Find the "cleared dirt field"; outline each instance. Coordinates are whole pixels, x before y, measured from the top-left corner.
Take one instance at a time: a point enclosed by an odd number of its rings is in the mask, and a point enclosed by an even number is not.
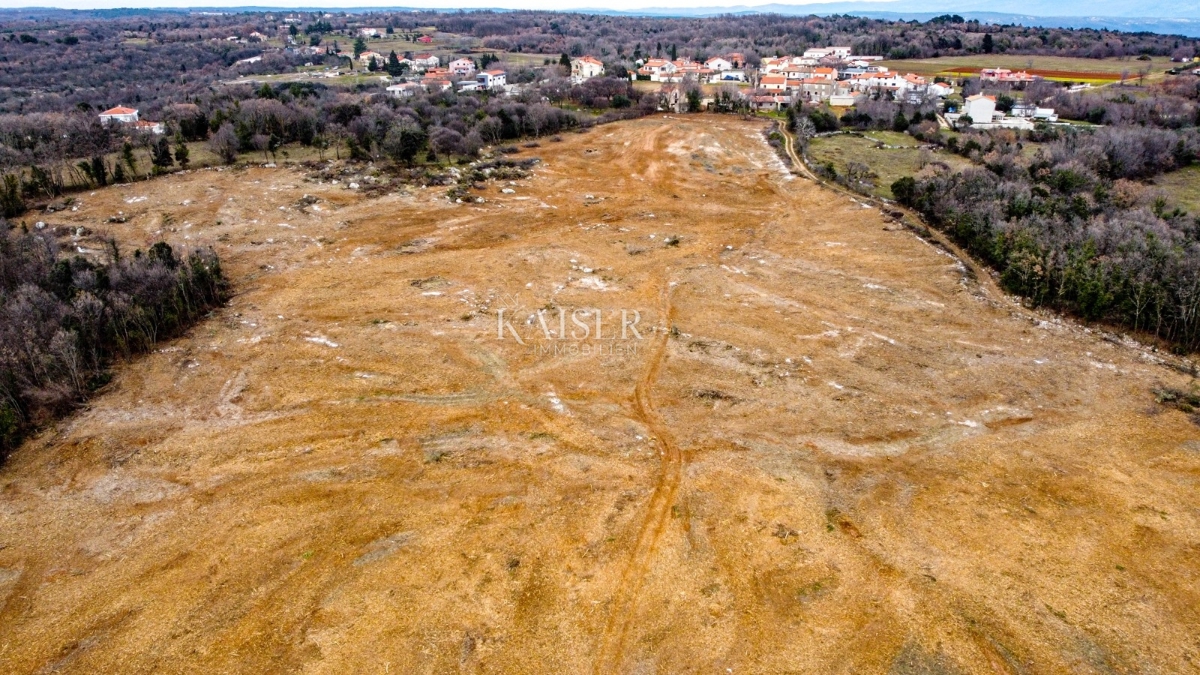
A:
[[[967,278],[961,263],[854,201],[788,175],[762,139],[759,123],[695,115],[621,123],[531,150],[544,160],[530,178],[486,187],[484,204],[450,204],[440,188],[374,198],[285,169],[197,172],[86,195],[64,218],[143,246],[162,236],[175,245],[216,244],[239,291],[226,310],[160,351],[126,366],[89,408],[17,451],[0,470],[0,662],[5,672],[309,672],[313,673],[608,672],[1195,672],[1200,658],[1200,429],[1182,413],[1157,406],[1151,388],[1190,384],[1148,352],[1024,310]],[[603,340],[566,318],[567,339],[559,340],[558,309],[601,308]],[[103,225],[117,210],[133,217],[124,225]],[[543,308],[551,340],[532,316]]]

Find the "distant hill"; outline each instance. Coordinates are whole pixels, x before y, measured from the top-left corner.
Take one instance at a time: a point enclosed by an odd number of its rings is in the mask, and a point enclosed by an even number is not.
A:
[[[924,20],[950,13],[987,23],[1069,28],[1087,28],[1200,37],[1200,3],[1169,3],[1162,0],[1147,0],[1137,3],[1112,0],[1064,0],[1044,6],[1038,14],[1030,14],[1030,0],[952,0],[948,2],[925,0],[865,0],[856,2],[819,2],[803,4],[782,4],[675,7],[653,7],[637,10],[618,10],[562,7],[559,11],[629,16],[686,17],[772,13],[791,16],[845,14],[890,20]],[[118,16],[212,11],[221,13],[277,11],[283,8],[268,6],[209,7],[197,6],[184,8],[138,8],[107,10],[81,10],[100,18],[114,18]],[[285,8],[294,11],[341,11],[355,13],[390,11],[460,11],[447,9],[397,6],[385,7],[335,7],[324,4]],[[0,16],[29,18],[82,11],[31,7],[0,9]],[[467,11],[478,9],[505,12],[512,9],[493,7],[463,7]]]
[[[1119,18],[1200,19],[1200,3],[1171,3],[1154,0],[1133,3],[1110,0],[1065,0],[1040,7],[1037,14],[1030,13],[1032,3],[1027,0],[950,0],[946,2],[932,2],[928,0],[863,0],[855,2],[823,2],[788,4],[778,3],[721,7],[665,8],[649,8],[629,13],[688,15],[753,12],[757,13],[804,14],[860,13],[923,14],[934,16],[946,13],[1004,15],[1044,18],[1075,18],[1090,17]]]
[[[1065,0],[1045,7],[1045,14],[1030,14],[1028,0],[963,0],[947,2],[930,2],[926,0],[890,0],[892,1],[832,2],[800,4],[773,4],[683,8],[653,7],[635,11],[583,10],[591,12],[637,16],[676,16],[699,17],[729,14],[770,13],[786,15],[814,15],[846,14],[893,20],[927,20],[936,16],[951,13],[988,23],[1071,28],[1087,28],[1180,35],[1200,38],[1200,3],[1169,3],[1156,0],[1135,3],[1100,0],[1089,2],[1078,0]]]

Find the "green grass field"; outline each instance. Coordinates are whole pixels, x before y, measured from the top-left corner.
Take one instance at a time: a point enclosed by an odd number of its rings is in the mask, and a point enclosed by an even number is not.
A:
[[[865,136],[871,140],[880,142],[890,146],[898,146],[916,148],[922,145],[922,142],[907,134],[892,131],[878,130],[864,132]]]
[[[906,135],[888,131],[867,131],[866,137],[844,134],[813,139],[809,144],[807,154],[812,165],[833,164],[839,175],[846,175],[849,164],[856,162],[867,166],[874,175],[871,179],[875,186],[872,192],[875,196],[893,198],[890,187],[894,181],[904,176],[912,176],[920,170],[923,156],[933,162],[942,162],[957,170],[970,165],[970,161],[947,152],[923,151],[916,140]],[[879,142],[889,145],[905,147],[877,148]]]
[[[1195,165],[1163,175],[1155,179],[1154,184],[1165,193],[1172,205],[1184,209],[1191,215],[1200,217],[1200,165]]]
[[[418,53],[429,52],[443,56],[447,54],[476,56],[486,53],[493,53],[503,61],[514,66],[542,66],[546,59],[557,61],[557,55],[519,53],[483,48],[479,39],[475,37],[444,33],[438,33],[433,44],[403,40],[399,34],[367,39],[366,44],[368,49],[386,55],[394,50],[399,56],[407,52]],[[352,50],[356,36],[344,34],[326,34],[322,40],[322,45],[328,45],[336,41],[341,49],[348,51]],[[425,31],[431,32],[432,28]]]

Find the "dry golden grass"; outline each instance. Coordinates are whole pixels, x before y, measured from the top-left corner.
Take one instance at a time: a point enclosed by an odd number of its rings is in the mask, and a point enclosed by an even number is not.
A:
[[[1166,57],[1154,57],[1148,61],[1142,61],[1135,58],[1116,58],[1096,59],[1076,57],[992,54],[963,55],[923,59],[881,61],[880,64],[902,73],[909,72],[927,76],[942,75],[956,77],[966,77],[977,75],[980,68],[1005,68],[1015,71],[1024,70],[1051,80],[1098,84],[1108,84],[1125,77],[1128,83],[1133,84],[1138,82],[1140,74],[1144,72],[1146,84],[1165,79],[1165,71],[1175,65]]]
[[[787,175],[761,138],[759,123],[692,115],[610,125],[533,150],[545,161],[530,178],[486,188],[484,204],[451,204],[434,188],[373,198],[281,168],[195,172],[83,196],[80,211],[54,215],[143,246],[163,236],[178,247],[214,243],[237,286],[231,305],[184,337],[121,369],[114,383],[85,410],[19,450],[0,470],[0,657],[7,672],[982,672],[1189,672],[1200,655],[1200,530],[1195,502],[1200,460],[1197,428],[1182,412],[1157,408],[1150,390],[1157,384],[1186,387],[1189,381],[1142,350],[1023,309],[964,278],[961,264],[852,200]],[[632,355],[544,356],[496,334],[498,309],[521,316],[542,307],[640,310],[643,337]],[[101,224],[118,209],[135,216],[126,225]]]

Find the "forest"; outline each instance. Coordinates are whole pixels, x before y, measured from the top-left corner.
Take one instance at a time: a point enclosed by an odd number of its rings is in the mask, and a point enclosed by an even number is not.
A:
[[[13,226],[0,219],[0,457],[18,445],[28,432],[83,402],[90,393],[109,382],[109,367],[115,360],[148,351],[160,341],[179,334],[225,300],[228,290],[217,256],[209,250],[197,250],[180,257],[164,242],[126,256],[113,241],[109,245],[109,262],[101,265],[81,256],[63,256],[53,230]]]

